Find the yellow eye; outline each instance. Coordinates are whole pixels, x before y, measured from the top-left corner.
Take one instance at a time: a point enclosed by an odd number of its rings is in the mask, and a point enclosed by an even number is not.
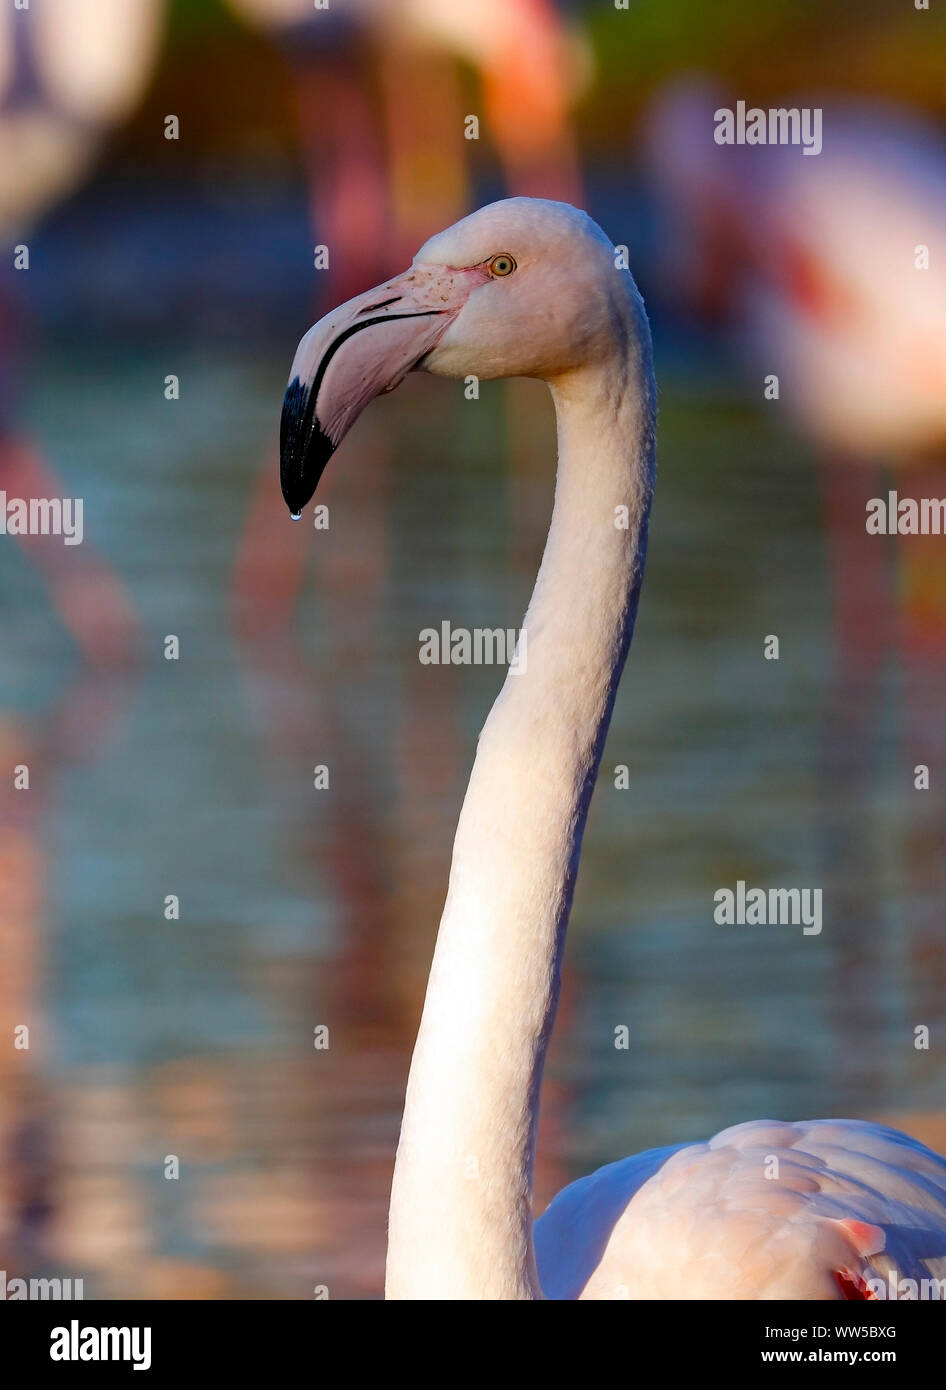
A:
[[[489,273],[498,277],[505,277],[512,273],[516,268],[516,260],[508,253],[500,253],[491,260],[488,265]]]

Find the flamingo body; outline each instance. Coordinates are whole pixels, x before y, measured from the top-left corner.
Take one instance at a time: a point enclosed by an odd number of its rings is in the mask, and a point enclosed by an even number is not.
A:
[[[535,1243],[539,1275],[546,1297],[560,1299],[845,1299],[867,1289],[869,1280],[926,1281],[946,1279],[946,1161],[908,1136],[878,1124],[847,1120],[818,1120],[789,1124],[759,1120],[727,1128],[707,1142],[645,1152],[600,1169],[564,1188],[535,1225]]]

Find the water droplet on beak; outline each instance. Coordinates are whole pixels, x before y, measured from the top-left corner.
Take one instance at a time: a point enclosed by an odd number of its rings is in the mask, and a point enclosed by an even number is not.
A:
[[[296,521],[300,520],[303,514],[301,510],[296,512],[290,512],[290,516],[291,520]]]

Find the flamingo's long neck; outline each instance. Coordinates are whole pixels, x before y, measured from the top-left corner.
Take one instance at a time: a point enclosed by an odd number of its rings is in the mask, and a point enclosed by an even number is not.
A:
[[[558,423],[559,463],[550,533],[526,619],[527,649],[525,673],[509,675],[482,732],[456,835],[449,886],[411,1069],[392,1194],[386,1291],[389,1298],[528,1299],[540,1297],[532,1239],[532,1180],[542,1067],[557,1004],[562,954],[585,821],[618,683],[632,634],[645,557],[647,521],[654,478],[654,391],[649,334],[640,301],[631,303],[628,339],[605,365],[583,366],[551,382]]]

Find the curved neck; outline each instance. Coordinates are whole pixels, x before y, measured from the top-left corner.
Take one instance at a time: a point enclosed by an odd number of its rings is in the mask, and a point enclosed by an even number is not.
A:
[[[552,524],[524,625],[527,637],[525,670],[509,675],[483,729],[456,835],[449,885],[410,1074],[391,1200],[386,1295],[402,1299],[540,1299],[532,1237],[532,1183],[541,1073],[558,997],[562,952],[586,817],[621,672],[630,642],[644,565],[647,523],[654,479],[654,388],[649,333],[639,300],[634,303],[637,321],[627,351],[604,365],[579,368],[550,382],[557,413],[559,459]]]

